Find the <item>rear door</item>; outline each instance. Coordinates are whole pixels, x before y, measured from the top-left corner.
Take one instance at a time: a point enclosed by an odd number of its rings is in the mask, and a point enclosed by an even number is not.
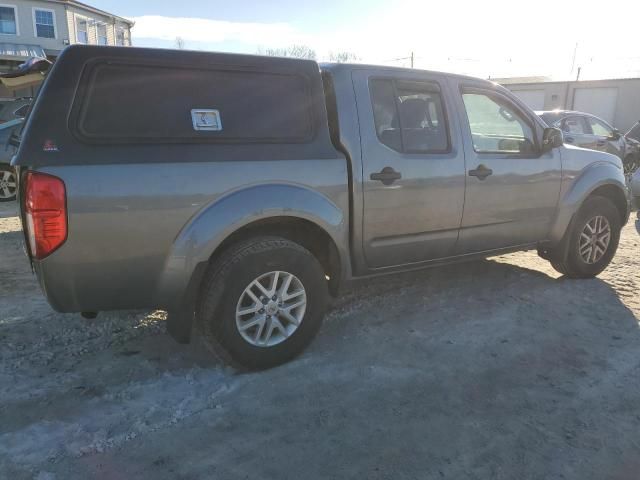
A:
[[[561,165],[559,148],[542,155],[537,141],[536,126],[533,113],[522,108],[508,95],[496,89],[463,84],[459,85],[459,102],[464,134],[465,155],[467,160],[467,183],[464,212],[457,249],[459,254],[464,254],[525,245],[546,239],[556,210],[560,190],[561,174]]]
[[[368,268],[378,268],[427,261],[452,255],[457,241],[464,203],[465,173],[464,159],[457,120],[448,107],[449,95],[443,77],[436,74],[391,71],[357,70],[353,74],[360,127],[363,177],[363,249]]]

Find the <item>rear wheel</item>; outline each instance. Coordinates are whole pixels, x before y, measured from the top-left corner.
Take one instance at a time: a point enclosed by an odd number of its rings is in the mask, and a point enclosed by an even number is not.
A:
[[[284,238],[274,237],[261,237],[240,244],[229,249],[211,267],[205,278],[197,313],[198,324],[206,345],[225,361],[235,367],[252,370],[268,368],[281,364],[295,357],[312,341],[320,327],[325,312],[328,296],[327,282],[322,266],[310,252],[301,246]]]
[[[614,204],[609,199],[599,196],[594,196],[586,200],[576,215],[566,240],[568,242],[564,259],[552,259],[551,264],[558,272],[572,278],[589,278],[598,275],[609,265],[617,249],[620,235],[621,225],[620,215]]]
[[[15,200],[17,191],[17,178],[14,170],[11,166],[4,164],[0,164],[0,202],[6,202]]]

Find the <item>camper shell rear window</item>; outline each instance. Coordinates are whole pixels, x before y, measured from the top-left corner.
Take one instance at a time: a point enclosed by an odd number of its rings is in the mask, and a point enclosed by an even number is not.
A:
[[[234,66],[193,67],[162,65],[146,65],[102,60],[86,65],[70,116],[70,129],[80,140],[90,143],[303,143],[313,141],[315,128],[310,80],[300,72],[256,71]],[[214,129],[196,129],[192,111],[217,111],[220,125]]]

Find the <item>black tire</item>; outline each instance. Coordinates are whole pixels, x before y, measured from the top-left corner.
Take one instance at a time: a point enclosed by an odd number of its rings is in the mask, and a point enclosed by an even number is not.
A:
[[[17,182],[15,172],[13,168],[9,165],[5,164],[0,164],[0,202],[8,202],[16,200]]]
[[[551,260],[551,264],[556,271],[570,278],[592,278],[601,273],[609,264],[614,256],[618,246],[622,222],[618,211],[614,204],[606,197],[594,196],[587,199],[581,207],[572,222],[570,228],[564,241],[568,242],[564,249],[564,258]],[[580,254],[579,248],[580,237],[587,223],[598,216],[604,216],[610,224],[611,235],[607,249],[599,260],[593,263],[587,263]]]
[[[314,338],[320,328],[326,309],[328,298],[328,287],[323,268],[315,257],[307,250],[294,242],[278,237],[258,237],[228,248],[210,267],[204,278],[196,314],[196,321],[205,344],[221,359],[235,368],[246,370],[259,370],[273,367],[289,361],[302,352]],[[236,310],[240,297],[251,282],[262,275],[274,271],[288,272],[298,278],[306,293],[306,309],[297,329],[282,342],[272,346],[255,346],[243,338],[236,324]]]

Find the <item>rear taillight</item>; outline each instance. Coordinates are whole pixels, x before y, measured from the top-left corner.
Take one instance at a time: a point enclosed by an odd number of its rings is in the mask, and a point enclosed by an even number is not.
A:
[[[36,172],[27,172],[25,181],[24,206],[27,225],[27,232],[32,256],[37,259],[41,259],[51,254],[65,242],[67,235],[66,193],[64,183],[58,177]]]

